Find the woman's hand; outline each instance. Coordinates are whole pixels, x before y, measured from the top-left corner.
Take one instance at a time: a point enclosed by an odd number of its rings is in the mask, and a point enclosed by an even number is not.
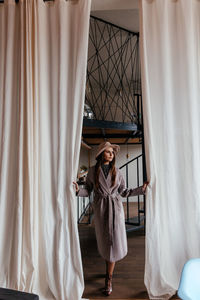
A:
[[[146,189],[149,183],[147,180],[146,183],[145,181],[142,187],[144,194],[146,191]]]
[[[80,192],[79,191],[79,187],[77,183],[78,182],[73,182],[75,189],[76,193]]]

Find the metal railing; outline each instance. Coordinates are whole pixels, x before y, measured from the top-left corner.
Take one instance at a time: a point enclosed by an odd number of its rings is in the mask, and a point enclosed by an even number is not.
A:
[[[138,195],[137,198],[137,216],[130,216],[130,202],[129,197],[127,197],[126,204],[126,219],[125,221],[126,225],[131,225],[127,227],[127,231],[131,231],[136,230],[142,227],[144,227],[145,217],[145,195]],[[126,186],[129,187],[129,170],[130,164],[136,163],[136,171],[137,187],[141,186],[140,185],[140,178],[144,179],[143,170],[143,163],[144,157],[143,159],[144,154],[141,154],[120,167],[119,169],[121,169],[125,168],[126,178]],[[141,164],[139,163],[140,161],[141,159]],[[133,168],[132,166],[131,164],[131,168]]]
[[[78,224],[91,224],[92,214],[91,204],[93,197],[93,193],[88,197],[77,197],[77,214]]]

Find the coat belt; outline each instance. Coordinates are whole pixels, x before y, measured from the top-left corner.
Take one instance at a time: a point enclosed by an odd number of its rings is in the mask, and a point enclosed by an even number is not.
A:
[[[106,193],[102,193],[98,192],[97,194],[102,198],[108,200],[106,201],[105,216],[105,221],[107,222],[108,226],[108,228],[106,225],[106,229],[108,229],[108,232],[105,232],[105,235],[109,234],[109,241],[110,245],[113,245],[113,236],[114,234],[116,221],[118,220],[119,210],[117,202],[119,201],[118,198],[119,194],[113,193],[112,194]],[[105,227],[105,224],[104,225]]]

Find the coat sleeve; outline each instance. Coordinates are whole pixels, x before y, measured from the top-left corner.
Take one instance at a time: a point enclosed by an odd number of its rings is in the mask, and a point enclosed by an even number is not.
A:
[[[123,177],[121,173],[120,174],[120,185],[118,189],[119,194],[123,197],[129,197],[139,195],[143,195],[146,193],[143,190],[143,186],[137,187],[139,188],[130,189],[126,188],[125,182]]]
[[[86,197],[90,196],[91,193],[93,189],[93,179],[92,181],[93,173],[91,168],[90,168],[87,175],[86,182],[84,186],[85,187],[80,187],[79,191],[80,192],[76,193],[76,196],[82,197]]]

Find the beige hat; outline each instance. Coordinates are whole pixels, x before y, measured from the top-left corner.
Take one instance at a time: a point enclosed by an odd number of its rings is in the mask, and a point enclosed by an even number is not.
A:
[[[117,153],[120,149],[119,145],[113,144],[112,144],[109,142],[104,142],[102,143],[98,146],[96,157],[97,158],[106,148],[111,147],[112,147],[116,155]]]

